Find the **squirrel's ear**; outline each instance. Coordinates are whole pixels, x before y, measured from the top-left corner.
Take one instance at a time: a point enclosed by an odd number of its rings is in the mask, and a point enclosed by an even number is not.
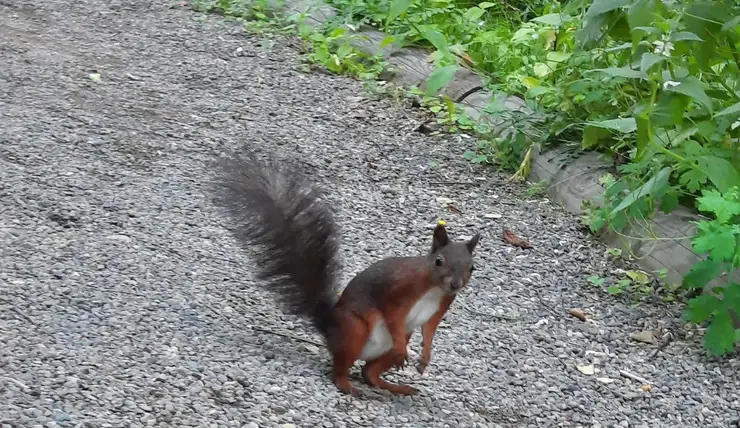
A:
[[[478,232],[465,244],[469,252],[472,254],[480,238],[480,232]]]
[[[436,252],[436,251],[445,246],[449,243],[449,238],[447,232],[443,224],[439,224],[435,227],[433,236],[432,249],[431,248],[432,253]]]

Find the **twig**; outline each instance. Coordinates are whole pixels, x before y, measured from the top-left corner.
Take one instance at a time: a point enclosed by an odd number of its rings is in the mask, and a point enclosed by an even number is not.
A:
[[[651,382],[646,379],[628,372],[624,370],[620,370],[619,373],[624,377],[640,382],[644,384],[652,384],[652,382]]]
[[[22,389],[31,391],[31,388],[23,383],[22,382],[10,377],[0,377],[0,379],[6,380],[8,382],[13,383],[18,386]]]
[[[24,319],[28,322],[36,326],[40,325],[37,323],[17,308],[13,306],[12,305],[10,301],[3,299],[3,302],[7,303],[9,306],[10,310],[17,314],[19,316]]]
[[[474,182],[456,181],[432,181],[428,183],[434,185],[471,185],[475,186],[476,185],[480,185],[481,183]]]
[[[537,287],[533,287],[535,290],[535,292],[541,305],[550,311],[557,317],[562,317],[566,314],[559,312],[555,309],[549,304],[544,301]],[[567,313],[567,311],[564,312]]]
[[[651,355],[648,359],[650,360],[654,358],[671,343],[674,337],[674,336],[670,331],[664,336],[664,340],[656,349]]]
[[[481,312],[471,308],[464,299],[458,299],[463,308],[470,312],[477,315],[491,317],[496,319],[510,321],[514,321],[519,319],[519,317],[510,317],[508,316]]]

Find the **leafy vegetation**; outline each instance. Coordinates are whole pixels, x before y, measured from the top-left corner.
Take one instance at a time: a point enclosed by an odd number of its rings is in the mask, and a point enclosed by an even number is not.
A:
[[[586,217],[591,230],[597,233],[606,229],[622,233],[634,223],[646,225],[645,220],[659,212],[668,213],[682,205],[705,214],[691,242],[695,251],[705,257],[686,275],[681,286],[687,291],[708,287],[715,280],[722,285],[693,298],[686,307],[685,320],[696,323],[708,323],[704,346],[716,355],[730,352],[740,340],[740,330],[735,330],[730,311],[740,312],[740,286],[732,281],[732,273],[740,264],[739,234],[740,190],[740,3],[728,0],[704,1],[680,0],[532,0],[476,2],[457,0],[328,0],[340,15],[316,31],[305,25],[305,13],[287,17],[299,26],[301,36],[309,45],[309,59],[335,72],[371,79],[383,73],[383,60],[356,50],[347,34],[363,25],[372,25],[388,34],[380,46],[426,46],[435,67],[421,96],[423,106],[435,114],[437,122],[450,130],[463,130],[478,137],[477,143],[464,155],[473,162],[497,164],[525,176],[532,144],[565,146],[571,151],[598,151],[614,166],[601,182],[605,188],[602,206],[591,206]],[[507,136],[491,137],[483,126],[472,122],[448,99],[433,96],[449,83],[458,67],[469,67],[483,74],[491,91],[520,95],[545,118],[534,133],[524,127]],[[263,0],[197,0],[206,9],[217,9],[222,13],[259,20],[268,20]],[[644,283],[642,276],[611,285],[609,291],[616,294]],[[487,110],[494,114],[503,110],[494,103]]]
[[[589,225],[594,233],[607,228],[621,233],[634,222],[643,223],[658,211],[668,213],[680,205],[697,207],[711,217],[698,224],[698,235],[692,240],[694,251],[707,257],[689,272],[682,285],[687,289],[701,288],[724,275],[728,278],[740,261],[735,186],[740,186],[738,142],[740,128],[740,5],[729,1],[585,0],[516,4],[509,2],[466,3],[454,0],[331,0],[350,23],[375,25],[390,35],[384,42],[399,45],[419,44],[429,47],[436,67],[430,78],[434,91],[446,84],[459,66],[468,66],[486,74],[490,90],[521,95],[546,116],[538,144],[565,144],[572,150],[594,150],[604,154],[615,166],[601,181],[605,188],[603,205],[590,210]],[[698,323],[710,321],[704,344],[715,355],[731,351],[740,335],[731,322],[730,310],[740,311],[740,285],[729,282],[689,302],[685,319]],[[510,165],[530,148],[519,132],[508,138],[479,139],[474,149],[465,154],[471,161]],[[627,278],[622,283],[609,286],[609,292],[617,294],[636,281]]]

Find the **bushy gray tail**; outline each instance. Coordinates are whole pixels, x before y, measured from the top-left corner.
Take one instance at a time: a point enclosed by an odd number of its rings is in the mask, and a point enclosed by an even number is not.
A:
[[[332,309],[335,299],[335,276],[339,269],[338,254],[338,232],[331,210],[320,202],[323,192],[309,181],[296,165],[272,160],[260,162],[253,153],[221,160],[218,180],[218,203],[226,209],[231,221],[231,229],[240,245],[245,248],[260,246],[254,253],[258,269],[257,277],[262,280],[270,280],[280,302],[291,312],[309,317],[320,332],[327,338],[332,319]]]

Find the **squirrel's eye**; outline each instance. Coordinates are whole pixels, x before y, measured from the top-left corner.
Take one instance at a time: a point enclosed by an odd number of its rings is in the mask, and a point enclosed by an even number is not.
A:
[[[436,266],[440,266],[442,265],[444,260],[443,260],[442,256],[437,256],[435,260],[435,264]]]

